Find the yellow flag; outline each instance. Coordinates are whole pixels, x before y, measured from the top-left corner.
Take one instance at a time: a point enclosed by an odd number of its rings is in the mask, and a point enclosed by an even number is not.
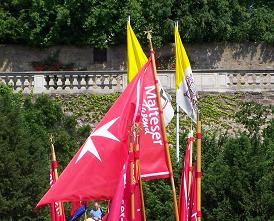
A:
[[[140,45],[137,38],[136,37],[135,33],[134,33],[130,24],[130,21],[128,21],[127,26],[127,44],[128,64],[128,82],[130,82],[135,76],[142,67],[147,61],[148,60]]]
[[[182,43],[178,29],[178,25],[175,25],[175,36],[176,58],[176,102],[186,113],[195,123],[197,119],[197,109],[196,105],[197,101],[197,92],[195,86],[191,68],[190,63],[188,58],[184,47]]]
[[[139,43],[137,38],[132,29],[129,21],[128,20],[127,27],[127,42],[128,62],[128,82],[130,82],[135,76],[147,61],[148,60]],[[171,102],[171,98],[164,90],[161,85],[159,80],[159,83],[161,98],[163,109],[165,124],[166,125],[171,121],[174,115],[174,111]]]

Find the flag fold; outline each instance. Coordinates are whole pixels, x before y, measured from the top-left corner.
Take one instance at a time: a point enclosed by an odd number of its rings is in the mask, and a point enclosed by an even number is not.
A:
[[[189,60],[186,53],[185,49],[182,43],[178,29],[178,25],[175,25],[175,37],[176,59],[176,102],[193,121],[196,122],[197,120],[197,93],[195,85]]]
[[[193,135],[193,131],[191,131],[188,136],[188,139],[185,152],[184,165],[182,172],[180,187],[179,200],[179,213],[180,221],[191,221],[191,214],[193,210],[194,212],[194,206],[191,205],[193,204],[197,205],[196,204],[196,199],[192,198],[196,196],[196,185],[195,188],[196,182],[196,177],[193,169],[192,162],[192,144],[194,140]]]
[[[147,58],[141,47],[139,42],[131,26],[129,21],[128,20],[127,27],[127,42],[128,64],[128,82],[130,82],[142,67],[147,61]],[[159,84],[161,99],[162,106],[164,117],[166,127],[167,126],[174,116],[174,110],[171,103],[171,97],[163,88],[159,80]]]
[[[140,157],[141,173],[145,174],[145,178],[152,179],[166,177],[170,176],[166,160],[159,110],[159,105],[156,98],[156,83],[153,76],[153,71],[151,59],[150,58],[136,76],[126,88],[96,127],[72,159],[60,176],[58,180],[48,191],[39,202],[36,207],[57,201],[63,202],[68,201],[72,202],[81,201],[112,199],[116,190],[119,180],[119,175],[128,154],[129,138],[129,133],[131,125],[135,122],[142,122],[143,126],[142,134],[140,136]]]

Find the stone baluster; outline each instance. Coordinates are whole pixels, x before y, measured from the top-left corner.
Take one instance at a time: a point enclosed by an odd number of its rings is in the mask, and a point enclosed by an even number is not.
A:
[[[122,76],[121,75],[117,75],[116,80],[116,90],[121,91],[123,85],[122,80]]]
[[[229,82],[231,88],[234,90],[238,89],[237,88],[238,82],[237,75],[233,73],[230,73],[229,76],[229,80],[230,84]]]
[[[63,89],[68,92],[71,90],[71,86],[70,75],[65,75],[64,78],[65,76],[64,84],[64,88]]]
[[[12,77],[9,77],[8,79],[8,83],[6,84],[11,85],[14,89],[14,82]]]
[[[240,89],[241,87],[241,83],[242,77],[241,79],[241,74],[237,74],[236,76],[237,82],[237,89]]]
[[[14,90],[17,90],[18,86],[17,83],[17,79],[18,79],[16,75],[15,75],[11,78],[13,78],[13,86]]]
[[[109,89],[109,75],[107,75],[103,74],[101,78],[101,83],[102,87],[101,88],[105,90],[105,89]]]
[[[95,75],[95,82],[94,80],[95,84],[95,89],[99,90],[101,87],[101,75]]]
[[[49,90],[52,91],[56,88],[55,87],[54,75],[51,74],[47,76],[49,76]]]
[[[96,83],[98,87],[98,89],[103,89],[104,88],[103,85],[103,80],[104,82],[103,77],[102,75],[97,75],[96,78]]]
[[[78,80],[78,75],[77,74],[73,74],[72,77],[73,78],[72,82],[72,86],[73,92],[77,92],[78,90],[78,83],[79,85]]]
[[[80,89],[81,91],[85,91],[87,88],[86,76],[83,74],[78,76],[82,77],[81,78],[80,83]]]
[[[114,80],[114,76],[113,75],[109,75],[107,78],[108,83],[107,81],[108,87],[109,89],[113,89],[114,87],[112,86],[116,86],[113,84],[115,84]]]
[[[96,84],[95,78],[97,77],[94,75],[88,75],[87,80],[87,89],[89,90],[96,89],[97,85]]]
[[[21,84],[21,85],[22,88],[20,89],[24,90],[25,86],[25,80],[24,76],[20,76]]]
[[[25,93],[29,93],[30,91],[30,85],[29,78],[25,76],[24,77],[24,85],[23,92]]]
[[[62,75],[54,75],[55,77],[55,84],[56,86],[55,87],[57,91],[62,91],[63,88]]]
[[[17,91],[21,90],[22,86],[22,83],[20,79],[20,76],[16,76],[15,81],[15,90]]]

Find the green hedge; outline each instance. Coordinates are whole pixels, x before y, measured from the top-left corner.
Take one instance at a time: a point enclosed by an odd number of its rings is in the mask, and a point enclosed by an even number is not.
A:
[[[113,0],[71,0],[67,1],[59,0],[29,0],[19,1],[1,0],[0,7],[0,43],[8,43],[25,44],[35,46],[46,46],[62,44],[75,45],[85,45],[104,48],[119,44],[125,44],[126,40],[126,23],[128,15],[131,15],[132,24],[141,42],[147,42],[146,38],[143,31],[148,28],[153,30],[153,39],[156,47],[159,47],[166,43],[173,42],[173,21],[179,21],[183,40],[187,42],[224,41],[243,42],[248,41],[274,43],[273,16],[273,2],[265,0],[258,1],[250,0],[243,1],[237,0],[233,1],[227,0],[213,0],[209,1],[203,0],[190,1],[162,0],[139,1],[135,0],[121,0],[117,1]]]

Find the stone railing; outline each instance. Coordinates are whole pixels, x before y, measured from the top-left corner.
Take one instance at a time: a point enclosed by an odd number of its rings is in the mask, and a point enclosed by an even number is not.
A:
[[[0,81],[13,86],[16,91],[22,90],[25,93],[30,93],[32,90],[34,94],[44,93],[49,94],[74,93],[108,93],[120,91],[126,86],[127,82],[126,71],[69,71],[67,72],[0,72]],[[198,91],[219,92],[234,92],[238,91],[247,92],[253,92],[274,91],[274,70],[193,70],[193,74]],[[175,91],[175,70],[160,70],[158,72],[160,80],[164,88],[171,91]]]

